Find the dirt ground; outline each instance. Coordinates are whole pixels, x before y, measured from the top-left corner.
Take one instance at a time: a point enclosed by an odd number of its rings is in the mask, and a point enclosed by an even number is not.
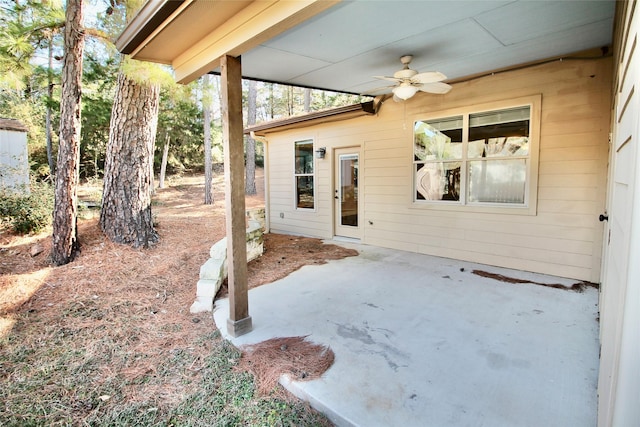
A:
[[[122,376],[132,379],[154,372],[171,349],[185,348],[194,353],[194,367],[205,354],[208,346],[194,350],[193,345],[216,328],[210,313],[190,314],[189,308],[194,299],[200,266],[207,260],[210,246],[225,235],[224,218],[225,210],[222,177],[217,177],[214,183],[214,205],[204,205],[204,178],[199,176],[170,179],[166,188],[156,190],[152,207],[161,239],[160,243],[148,250],[140,250],[113,243],[105,238],[99,228],[97,214],[85,211],[79,225],[81,252],[74,262],[62,267],[51,267],[48,261],[51,244],[50,230],[36,236],[18,236],[0,229],[0,337],[19,332],[16,328],[29,328],[29,319],[58,333],[71,334],[90,331],[96,340],[82,343],[84,352],[94,344],[98,353],[106,338],[120,340],[118,345],[127,347],[127,352],[138,355],[117,365],[102,366],[105,377]],[[264,255],[249,264],[249,286],[253,287],[274,281],[305,265],[355,255],[352,251],[314,239],[272,234],[266,234]],[[138,384],[125,392],[126,398],[134,400],[150,393],[161,393],[165,399],[178,399],[184,391],[177,380],[175,384],[163,384],[162,389],[148,390],[144,384]],[[258,170],[259,195],[246,198],[247,207],[264,206],[262,176]],[[80,192],[81,199],[91,199],[100,191],[99,187],[84,186]],[[32,256],[36,248],[43,250],[40,254]]]
[[[204,176],[189,176],[170,179],[165,188],[156,190],[152,210],[161,240],[159,244],[147,250],[140,250],[113,243],[104,237],[99,228],[97,211],[83,213],[79,223],[79,236],[81,251],[75,261],[66,266],[52,267],[48,264],[51,245],[50,230],[34,236],[19,236],[0,228],[0,316],[6,319],[26,304],[32,310],[43,303],[46,308],[55,305],[57,301],[80,296],[87,293],[106,300],[110,298],[120,299],[125,293],[134,304],[149,298],[161,299],[158,307],[163,306],[172,316],[181,315],[189,318],[188,309],[193,299],[200,266],[207,260],[210,246],[225,235],[225,208],[222,177],[217,177],[214,183],[214,205],[202,204],[204,189]],[[265,234],[264,255],[248,264],[249,287],[253,288],[279,279],[307,264],[321,264],[327,261],[355,255],[355,251],[324,243],[319,239],[277,234]],[[246,208],[264,207],[264,189],[262,172],[259,168],[257,177],[258,195],[246,197]],[[85,185],[79,191],[80,200],[91,200],[100,191],[100,187]],[[35,257],[31,253],[38,247],[43,251]],[[226,289],[222,289],[218,297],[224,296]]]

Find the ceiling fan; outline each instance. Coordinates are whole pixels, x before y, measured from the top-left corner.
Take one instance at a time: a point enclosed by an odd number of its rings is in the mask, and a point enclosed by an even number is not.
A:
[[[441,81],[447,79],[444,74],[435,71],[420,73],[408,67],[413,58],[413,55],[405,55],[400,58],[401,63],[404,65],[403,69],[395,72],[392,77],[384,76],[374,76],[374,78],[394,82],[395,85],[372,90],[367,94],[373,94],[377,92],[387,92],[390,88],[393,93],[396,101],[409,99],[419,91],[437,94],[445,94],[451,90],[451,86]]]

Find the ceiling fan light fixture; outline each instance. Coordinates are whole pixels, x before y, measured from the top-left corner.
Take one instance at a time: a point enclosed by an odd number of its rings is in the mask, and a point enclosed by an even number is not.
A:
[[[418,88],[408,84],[403,84],[401,85],[396,87],[392,89],[392,92],[399,98],[406,100],[410,98],[415,95],[415,94],[418,90]]]
[[[435,94],[447,94],[452,88],[450,85],[443,82],[446,78],[445,74],[435,71],[419,72],[408,67],[413,57],[410,55],[405,55],[400,58],[403,68],[395,72],[392,77],[388,76],[372,76],[377,79],[393,82],[394,85],[371,90],[367,95],[372,95],[380,93],[388,93],[392,91],[394,95],[394,101],[407,100],[415,95],[419,91]]]

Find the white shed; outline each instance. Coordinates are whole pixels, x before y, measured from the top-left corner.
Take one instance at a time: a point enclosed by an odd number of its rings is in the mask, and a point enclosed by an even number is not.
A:
[[[0,192],[8,191],[15,192],[29,192],[29,170],[27,140],[27,128],[19,120],[4,118],[0,118]]]

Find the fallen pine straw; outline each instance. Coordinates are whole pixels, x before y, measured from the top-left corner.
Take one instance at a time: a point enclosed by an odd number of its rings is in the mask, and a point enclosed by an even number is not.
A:
[[[574,291],[575,292],[582,293],[586,288],[590,287],[598,289],[598,284],[586,281],[578,282],[575,283],[570,286],[566,286],[558,283],[546,283],[523,279],[514,278],[506,276],[500,274],[492,273],[480,270],[473,270],[472,273],[479,276],[490,278],[508,283],[517,284],[524,284],[528,283],[557,289]]]
[[[72,263],[57,267],[49,266],[51,243],[50,230],[35,236],[21,236],[0,228],[0,426],[32,425],[152,426],[165,425],[326,425],[303,404],[279,398],[257,396],[253,377],[245,372],[233,372],[241,354],[220,338],[210,313],[193,314],[188,310],[194,298],[200,266],[208,259],[210,246],[225,235],[224,194],[217,191],[215,205],[202,205],[204,177],[197,177],[193,183],[158,190],[154,197],[155,223],[162,241],[147,250],[135,249],[109,241],[101,232],[96,215],[77,221],[81,251]],[[258,277],[272,275],[273,280],[299,268],[298,260],[314,261],[310,248],[270,262],[268,256],[257,263]],[[261,194],[247,198],[247,206],[263,206]],[[34,245],[42,246],[43,252],[34,256],[31,250]],[[279,252],[276,244],[271,252]]]
[[[359,251],[332,244],[324,243],[322,239],[270,233],[263,235],[264,243],[264,253],[259,257],[248,264],[248,288],[251,289],[274,281],[282,278],[306,265],[318,265],[325,264],[330,260],[337,260],[352,256],[357,256]],[[228,286],[226,278],[215,298],[219,299],[228,296]]]
[[[335,353],[327,346],[316,344],[306,340],[306,335],[297,337],[274,338],[259,343],[242,347],[242,356],[236,369],[248,371],[253,374],[256,379],[258,392],[265,395],[273,391],[282,375],[286,374],[290,376],[292,380],[306,381],[318,378],[333,365]]]

